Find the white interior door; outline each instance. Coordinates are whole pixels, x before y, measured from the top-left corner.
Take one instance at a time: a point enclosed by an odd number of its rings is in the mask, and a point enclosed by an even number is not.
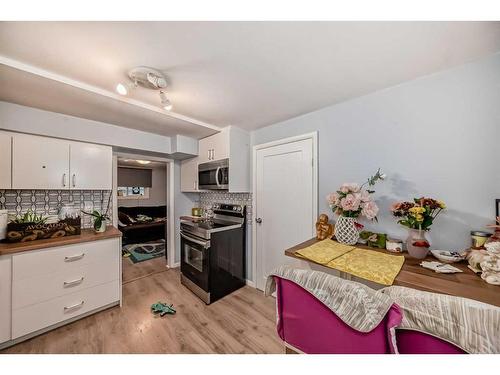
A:
[[[70,184],[71,189],[112,190],[112,148],[108,146],[97,145],[77,142],[70,142],[70,171],[71,175]]]
[[[256,233],[256,287],[260,289],[264,289],[267,276],[275,268],[283,264],[294,262],[284,255],[284,250],[306,240],[310,239],[314,234],[314,224],[317,208],[317,202],[315,176],[314,146],[312,138],[305,139],[256,150],[256,203],[255,219]]]

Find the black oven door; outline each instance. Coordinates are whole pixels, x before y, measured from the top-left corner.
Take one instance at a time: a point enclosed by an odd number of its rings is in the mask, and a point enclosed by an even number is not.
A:
[[[209,257],[210,241],[195,237],[187,233],[181,232],[181,271],[183,275],[205,291],[209,293]]]

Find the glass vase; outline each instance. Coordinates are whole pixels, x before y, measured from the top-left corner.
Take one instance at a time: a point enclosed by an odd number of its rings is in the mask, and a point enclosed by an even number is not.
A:
[[[420,259],[424,259],[427,255],[429,251],[430,243],[427,237],[427,231],[416,229],[408,229],[408,236],[406,240],[406,244],[407,250],[410,256],[414,258]]]

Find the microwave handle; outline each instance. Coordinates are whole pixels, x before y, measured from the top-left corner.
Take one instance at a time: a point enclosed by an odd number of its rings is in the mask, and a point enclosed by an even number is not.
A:
[[[219,179],[219,174],[221,167],[217,167],[215,175],[216,183],[218,187],[221,185]]]

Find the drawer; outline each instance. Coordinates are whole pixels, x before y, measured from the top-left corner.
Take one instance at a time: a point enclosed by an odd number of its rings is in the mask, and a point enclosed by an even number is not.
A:
[[[116,255],[120,253],[118,238],[109,239],[52,248],[34,251],[13,255],[13,280],[20,280],[33,277],[47,275],[65,270],[75,269],[85,264],[100,262],[111,262],[116,259]]]
[[[12,338],[15,339],[36,331],[78,316],[85,313],[112,303],[119,301],[119,281],[117,280],[112,282],[86,289],[37,304],[29,306],[13,311],[12,318]]]
[[[115,249],[113,258],[109,257],[103,261],[85,264],[75,267],[66,268],[61,271],[47,275],[18,279],[13,280],[12,301],[12,308],[16,309],[58,297],[119,279],[119,268],[120,257],[118,251]]]

